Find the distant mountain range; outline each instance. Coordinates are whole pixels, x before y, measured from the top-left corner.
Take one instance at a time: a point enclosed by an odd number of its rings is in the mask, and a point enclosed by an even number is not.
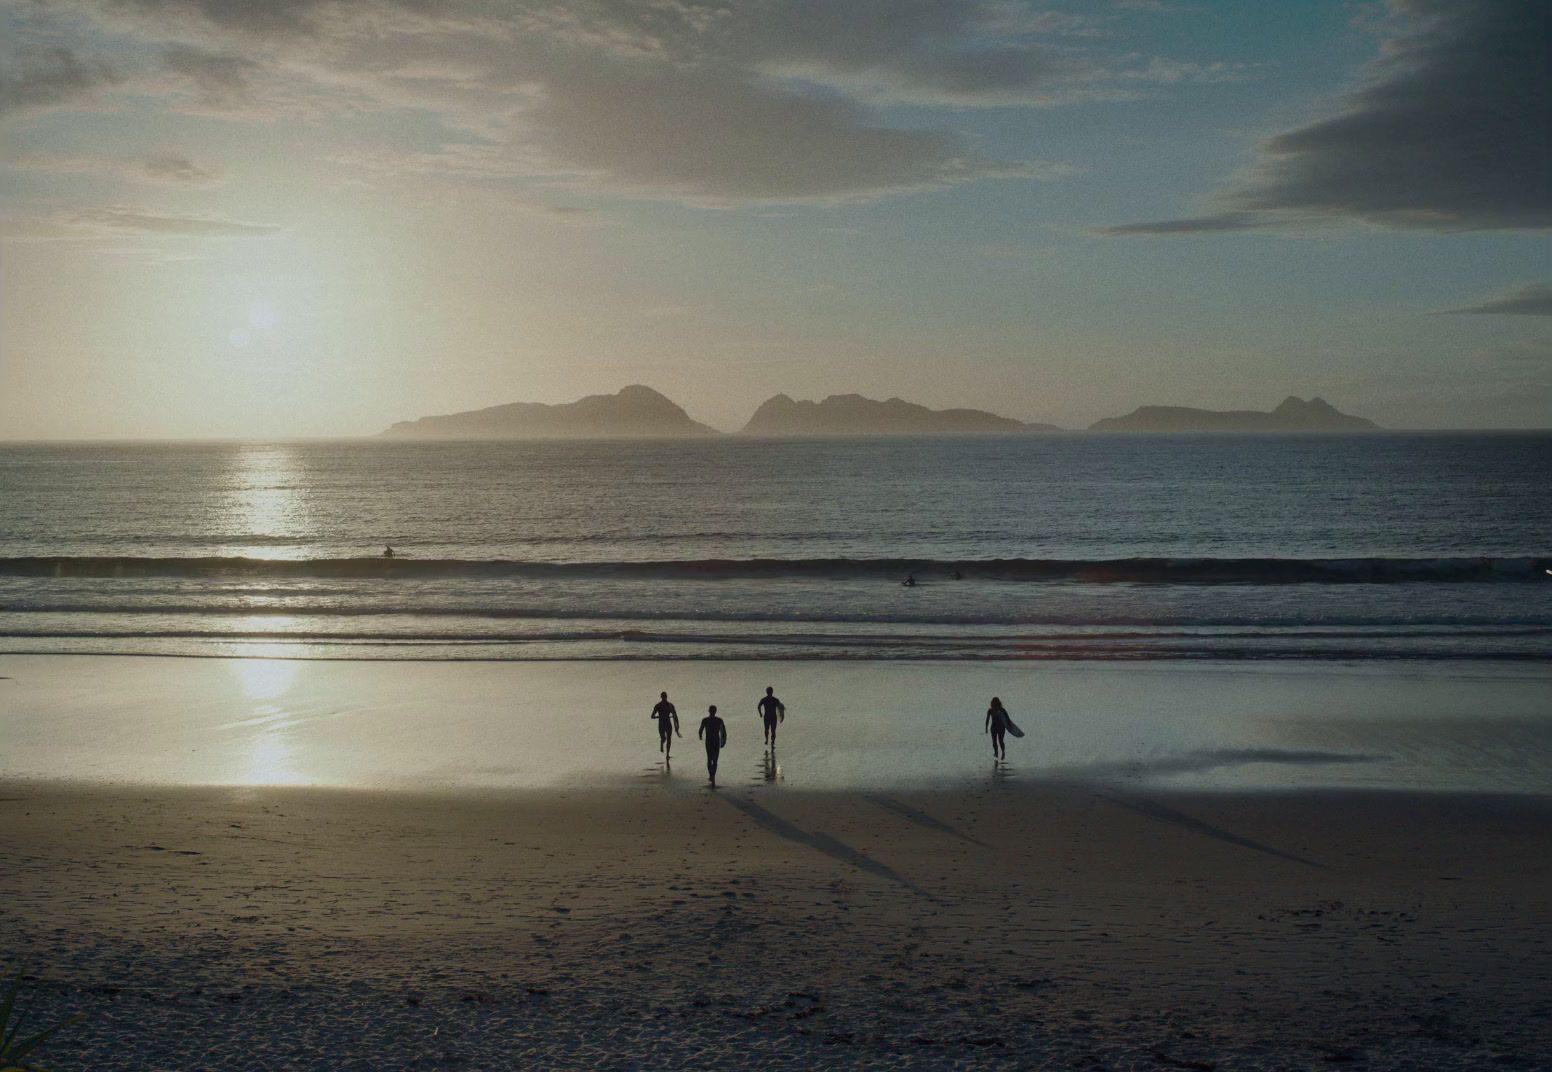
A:
[[[567,404],[516,403],[396,423],[382,435],[399,438],[448,439],[611,438],[645,438],[717,435],[716,430],[692,420],[681,407],[651,388],[633,384],[612,395],[592,395]]]
[[[1030,424],[975,409],[934,410],[895,398],[880,402],[856,394],[832,395],[819,402],[795,400],[780,393],[762,404],[741,431],[741,435],[780,436],[914,435],[1003,434],[1060,430],[1051,424]]]
[[[1350,432],[1379,430],[1379,426],[1367,419],[1342,413],[1319,397],[1304,400],[1291,395],[1271,411],[1218,411],[1176,406],[1143,406],[1124,416],[1099,420],[1090,426],[1090,432]]]
[[[653,389],[633,384],[612,395],[592,395],[567,404],[515,403],[397,423],[382,434],[387,437],[413,439],[647,438],[707,436],[721,433],[690,418],[684,409]],[[799,401],[780,393],[762,404],[738,434],[753,436],[828,436],[1021,434],[1060,431],[1055,425],[1027,423],[975,409],[935,410],[896,398],[880,401],[854,394],[832,395],[820,401]],[[1305,401],[1291,396],[1272,411],[1217,411],[1171,406],[1143,406],[1125,416],[1100,420],[1089,427],[1095,432],[1317,432],[1377,430],[1373,421],[1341,413],[1320,398]]]

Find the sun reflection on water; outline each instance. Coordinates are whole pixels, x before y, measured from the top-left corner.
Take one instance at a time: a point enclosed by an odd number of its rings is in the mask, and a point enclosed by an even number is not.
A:
[[[245,448],[234,458],[223,521],[227,531],[253,543],[237,549],[245,557],[268,558],[290,558],[305,555],[304,549],[293,545],[313,535],[311,511],[302,484],[302,475],[295,451],[289,447],[264,445]]]

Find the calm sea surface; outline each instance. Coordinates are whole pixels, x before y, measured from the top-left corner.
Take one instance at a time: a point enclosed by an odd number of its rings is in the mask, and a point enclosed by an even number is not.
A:
[[[0,446],[0,651],[424,659],[1484,659],[1552,661],[1552,435],[1393,435],[1358,437],[1106,437],[1071,435],[975,439],[424,444],[354,443]]]

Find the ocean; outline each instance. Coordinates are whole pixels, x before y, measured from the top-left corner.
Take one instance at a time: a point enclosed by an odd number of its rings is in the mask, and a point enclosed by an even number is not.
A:
[[[275,443],[8,445],[0,448],[0,652],[419,660],[1491,660],[1546,663],[1552,654],[1552,434],[1509,433],[1336,436],[1043,436],[937,439],[610,441],[457,444],[354,441]]]

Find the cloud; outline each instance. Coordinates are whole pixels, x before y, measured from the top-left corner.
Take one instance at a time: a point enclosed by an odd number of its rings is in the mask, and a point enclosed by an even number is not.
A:
[[[1532,339],[1480,351],[1472,356],[1476,361],[1492,366],[1508,374],[1525,373],[1540,377],[1544,376],[1546,368],[1552,365],[1552,339]],[[1539,385],[1544,393],[1552,392],[1552,386],[1540,378]]]
[[[196,164],[182,154],[166,153],[124,158],[53,152],[41,152],[18,158],[7,165],[18,169],[59,174],[80,174],[103,173],[126,179],[176,186],[193,187],[211,186],[219,182],[225,177],[220,170]]]
[[[1552,68],[1547,61],[1547,42],[1552,39],[1552,5],[1543,0],[1389,0],[1394,27],[1363,81],[1330,116],[1263,141],[1255,169],[1215,198],[1221,211],[1193,218],[1110,228],[1113,235],[1174,234],[1349,221],[1392,227],[1449,231],[1548,228],[1552,223]]]
[[[1218,214],[1153,222],[1121,225],[1101,229],[1100,233],[1115,236],[1140,235],[1170,235],[1235,231],[1278,226],[1279,222],[1250,212],[1227,212]]]
[[[1240,68],[1108,51],[1103,34],[1114,16],[1038,12],[1005,0],[772,0],[728,4],[701,0],[544,0],[494,5],[467,0],[69,0],[113,32],[138,38],[157,52],[162,71],[183,83],[171,96],[192,84],[200,107],[262,115],[350,109],[413,114],[446,130],[449,144],[476,140],[488,149],[489,182],[507,176],[707,205],[858,200],[991,178],[1049,178],[1061,169],[1044,162],[990,158],[949,129],[955,109],[1048,106],[1080,100],[1132,98],[1180,82],[1241,77]],[[884,110],[903,103],[928,110],[903,123]],[[411,174],[438,152],[421,144]]]
[[[99,86],[117,80],[111,68],[99,63],[83,63],[70,48],[55,47],[41,50],[21,50],[14,73],[0,73],[0,116],[62,105],[86,96]]]
[[[1118,9],[1162,15],[1178,15],[1194,10],[1193,6],[1171,3],[1167,3],[1162,0],[1111,0]]]
[[[1444,311],[1449,314],[1486,314],[1552,316],[1552,283],[1538,283],[1527,285],[1510,292],[1477,304]]]
[[[205,105],[217,108],[237,106],[248,98],[249,76],[260,67],[256,61],[236,55],[210,51],[184,45],[167,47],[162,56],[163,67],[168,71],[185,78],[193,84]]]
[[[744,201],[835,200],[951,185],[973,177],[1021,175],[1024,165],[969,156],[948,134],[870,125],[855,106],[839,101],[730,80],[711,74],[621,64],[568,73],[554,78],[527,117],[543,150],[615,186],[666,192],[682,199],[709,203]]]
[[[170,213],[123,207],[103,207],[81,210],[71,214],[65,221],[72,226],[95,232],[122,232],[199,237],[255,237],[272,235],[281,231],[278,226],[236,221],[210,216]]]
[[[186,157],[177,155],[151,155],[136,161],[139,174],[152,181],[169,184],[203,186],[212,184],[220,180],[220,173],[197,165]]]

